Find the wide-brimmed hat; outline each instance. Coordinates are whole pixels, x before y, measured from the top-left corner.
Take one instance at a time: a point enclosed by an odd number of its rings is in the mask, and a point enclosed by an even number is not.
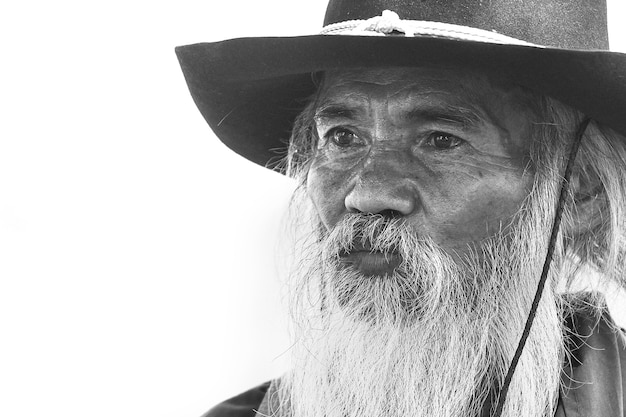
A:
[[[309,36],[242,38],[176,47],[176,52],[193,98],[202,114],[220,140],[237,153],[258,164],[272,168],[285,153],[294,120],[316,88],[312,73],[333,69],[436,66],[465,68],[498,74],[522,86],[557,99],[581,111],[590,117],[626,135],[626,54],[608,51],[606,0],[330,0],[321,33]]]

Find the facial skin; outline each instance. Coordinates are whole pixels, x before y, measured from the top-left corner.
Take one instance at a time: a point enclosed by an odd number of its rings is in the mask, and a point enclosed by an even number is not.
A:
[[[462,258],[471,250],[480,249],[480,241],[506,229],[531,189],[534,173],[528,159],[534,114],[524,103],[524,96],[518,88],[492,84],[483,76],[459,71],[412,68],[327,73],[318,102],[315,119],[319,145],[307,178],[308,193],[326,229],[331,230],[346,213],[357,212],[402,217],[419,236],[428,236],[452,257]],[[345,258],[365,275],[383,275],[393,270],[398,261],[369,251],[367,247],[358,247]]]

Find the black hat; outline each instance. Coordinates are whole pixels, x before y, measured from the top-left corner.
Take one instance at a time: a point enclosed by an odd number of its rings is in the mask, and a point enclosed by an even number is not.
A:
[[[480,70],[499,74],[522,86],[557,99],[626,135],[626,54],[608,51],[608,41],[605,0],[330,0],[321,33],[309,36],[242,38],[176,47],[176,51],[193,99],[216,135],[235,152],[260,165],[272,167],[285,153],[293,121],[316,88],[310,73],[334,69],[389,67],[449,66]]]

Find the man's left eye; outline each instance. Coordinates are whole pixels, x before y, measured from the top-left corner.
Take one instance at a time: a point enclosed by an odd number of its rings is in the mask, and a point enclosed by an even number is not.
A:
[[[430,135],[428,139],[429,144],[437,149],[442,150],[451,149],[456,147],[460,145],[463,141],[463,140],[453,135],[447,133],[441,132],[435,132]]]

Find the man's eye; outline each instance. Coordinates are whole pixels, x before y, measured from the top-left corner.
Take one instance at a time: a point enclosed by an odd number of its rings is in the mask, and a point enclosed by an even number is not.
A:
[[[345,148],[360,145],[364,142],[354,133],[348,130],[341,128],[335,128],[328,132],[326,136],[332,143],[341,148]]]
[[[437,149],[443,150],[450,149],[454,148],[458,146],[462,143],[462,139],[459,138],[453,135],[441,132],[435,132],[429,136],[428,143]]]

